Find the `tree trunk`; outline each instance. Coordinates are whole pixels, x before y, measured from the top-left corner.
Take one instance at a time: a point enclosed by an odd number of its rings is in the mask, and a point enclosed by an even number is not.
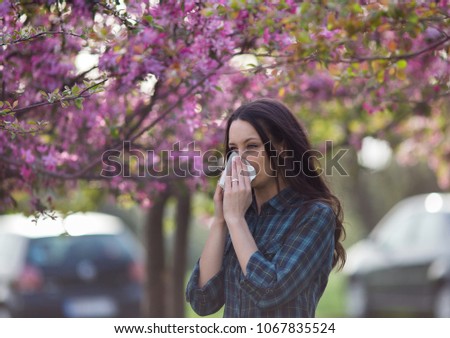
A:
[[[146,268],[147,266],[146,293],[146,301],[144,305],[144,315],[147,317],[153,317],[160,318],[166,316],[165,301],[165,296],[166,292],[165,287],[165,254],[163,230],[164,210],[170,194],[168,190],[155,197],[153,206],[149,210],[145,228],[145,232],[147,251]]]
[[[186,186],[182,185],[177,192],[176,226],[176,232],[175,236],[173,260],[171,275],[171,282],[172,289],[170,293],[168,294],[170,302],[171,317],[179,318],[184,317],[185,298],[184,295],[184,286],[187,258],[187,241],[191,212],[191,193]]]
[[[367,183],[364,179],[361,166],[359,165],[356,151],[352,149],[348,153],[351,160],[347,168],[350,169],[350,175],[347,181],[350,187],[350,192],[353,197],[353,202],[356,207],[363,226],[365,227],[365,234],[369,233],[374,227],[378,220],[375,214],[374,207],[372,206],[373,202],[373,198],[371,197],[371,193]]]

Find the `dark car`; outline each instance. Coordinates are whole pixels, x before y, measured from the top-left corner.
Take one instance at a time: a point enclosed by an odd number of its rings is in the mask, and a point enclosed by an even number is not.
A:
[[[432,193],[412,197],[402,200],[383,217],[367,238],[353,245],[348,251],[348,260],[344,271],[348,277],[348,311],[350,316],[359,317],[384,315],[450,317],[450,194]]]
[[[0,301],[6,308],[10,316],[15,317],[139,317],[141,313],[141,302],[143,298],[143,251],[141,245],[123,222],[115,216],[93,212],[72,214],[64,218],[39,220],[35,225],[30,219],[18,214],[0,216]]]

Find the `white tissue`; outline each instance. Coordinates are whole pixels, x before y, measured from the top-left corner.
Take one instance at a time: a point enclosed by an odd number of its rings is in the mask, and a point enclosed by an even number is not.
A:
[[[223,189],[225,184],[225,179],[228,171],[228,175],[231,175],[231,166],[233,157],[238,156],[237,152],[232,152],[234,153],[231,153],[227,162],[227,164],[221,175],[219,182],[219,184]],[[249,176],[251,182],[254,178],[255,178],[256,174],[255,168],[251,165],[246,163],[247,167],[247,172],[244,174]]]

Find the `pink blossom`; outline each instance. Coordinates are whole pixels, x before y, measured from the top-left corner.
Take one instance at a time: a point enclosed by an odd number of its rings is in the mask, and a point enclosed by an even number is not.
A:
[[[33,164],[35,160],[35,156],[33,155],[32,150],[28,149],[21,149],[21,154],[22,158],[25,162],[25,163],[29,164]]]
[[[153,185],[155,189],[157,192],[161,192],[165,191],[166,187],[167,189],[167,184],[161,182],[155,181]]]
[[[0,2],[0,17],[4,17],[8,16],[9,12],[10,12],[11,6],[10,0],[2,0],[4,1]]]
[[[42,160],[46,169],[53,171],[56,169],[57,163],[58,162],[56,158],[55,158],[53,154],[49,154],[42,157]]]
[[[20,169],[20,173],[23,179],[28,182],[29,181],[33,178],[34,174],[33,175],[33,171],[30,167],[23,165]]]
[[[366,102],[365,101],[362,105],[362,108],[368,112],[366,113],[372,114],[377,110],[375,106],[374,108],[370,103]]]

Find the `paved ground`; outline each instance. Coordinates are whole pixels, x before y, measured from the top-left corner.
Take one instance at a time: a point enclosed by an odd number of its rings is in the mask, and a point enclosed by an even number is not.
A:
[[[0,318],[7,318],[9,317],[7,311],[2,308],[0,308]]]

